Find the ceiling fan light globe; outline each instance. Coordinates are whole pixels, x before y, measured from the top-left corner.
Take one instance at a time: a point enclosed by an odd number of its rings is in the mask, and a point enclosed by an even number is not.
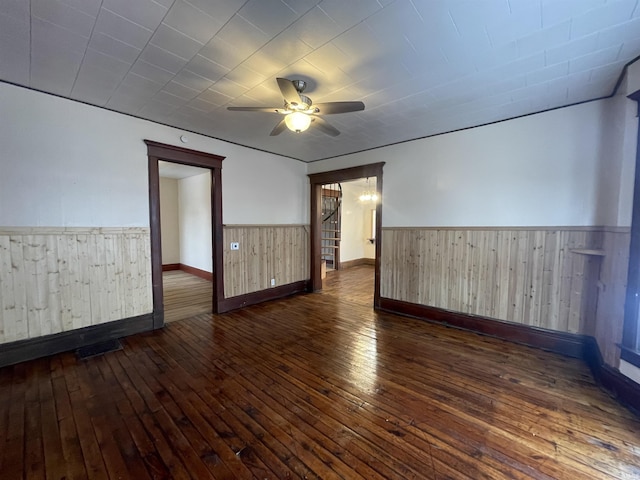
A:
[[[295,113],[288,114],[285,118],[285,123],[287,127],[292,131],[298,133],[304,132],[309,128],[311,121],[311,117],[301,112],[293,112]]]

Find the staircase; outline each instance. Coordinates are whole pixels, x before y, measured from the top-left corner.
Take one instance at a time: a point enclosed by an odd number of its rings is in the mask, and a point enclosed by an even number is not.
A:
[[[331,269],[338,270],[340,265],[339,255],[340,249],[341,214],[342,192],[342,188],[340,183],[322,185],[322,231],[321,254],[322,260],[326,262],[327,269]]]

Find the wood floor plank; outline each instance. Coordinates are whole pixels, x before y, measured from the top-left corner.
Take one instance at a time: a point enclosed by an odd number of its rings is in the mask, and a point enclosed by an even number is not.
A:
[[[53,392],[52,380],[51,375],[44,375],[39,383],[39,403],[41,416],[40,420],[42,428],[42,437],[44,449],[44,456],[47,475],[51,478],[63,478],[67,477],[66,465],[63,450],[58,420]]]
[[[32,479],[44,479],[46,475],[46,470],[44,456],[42,422],[39,393],[39,380],[44,374],[44,366],[42,362],[38,362],[31,365],[35,367],[31,374],[32,381],[28,383],[25,393],[25,477]]]
[[[86,400],[80,388],[70,391],[70,399],[79,442],[81,448],[86,470],[90,479],[108,479],[107,472],[95,434],[92,424],[92,420],[86,406]],[[67,366],[66,371],[71,367]]]
[[[8,388],[4,389],[2,393],[8,396],[10,400],[5,436],[6,440],[2,454],[2,460],[1,465],[3,474],[10,478],[22,478],[24,470],[26,472],[25,459],[24,439],[25,433],[25,394],[27,387],[27,375],[33,376],[33,365],[19,364],[13,368],[12,384]]]

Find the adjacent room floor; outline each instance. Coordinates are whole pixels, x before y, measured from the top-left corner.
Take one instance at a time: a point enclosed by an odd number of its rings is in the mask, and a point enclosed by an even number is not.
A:
[[[323,293],[296,296],[217,316],[202,314],[167,325],[163,330],[125,338],[124,349],[79,362],[72,352],[0,369],[0,469],[2,480],[22,478],[110,478],[365,478],[575,479],[608,478],[640,478],[640,421],[595,385],[585,364],[573,359],[413,319],[372,311],[373,268],[362,266],[330,274]]]
[[[212,312],[212,290],[213,286],[212,282],[180,270],[169,271],[163,272],[163,289],[165,316],[165,322],[167,323],[191,317],[200,314]]]

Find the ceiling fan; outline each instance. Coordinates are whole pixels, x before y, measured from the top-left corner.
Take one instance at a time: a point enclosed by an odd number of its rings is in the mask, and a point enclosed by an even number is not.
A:
[[[283,78],[277,78],[277,82],[284,99],[284,106],[280,108],[276,107],[226,107],[231,111],[247,111],[277,113],[285,116],[274,128],[269,135],[274,136],[278,135],[287,128],[294,132],[299,133],[308,129],[311,124],[329,136],[336,136],[340,134],[338,130],[321,117],[321,115],[338,114],[364,110],[365,106],[363,102],[358,101],[340,102],[332,102],[313,104],[310,98],[302,94],[306,87],[306,82],[302,80],[291,80]]]

